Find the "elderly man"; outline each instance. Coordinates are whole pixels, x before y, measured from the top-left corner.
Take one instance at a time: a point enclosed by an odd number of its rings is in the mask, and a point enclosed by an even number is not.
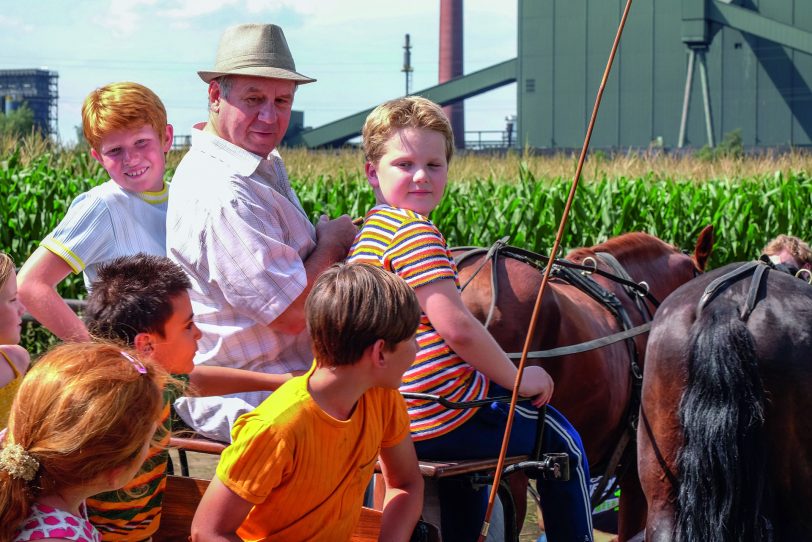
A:
[[[297,72],[281,27],[265,24],[246,24],[228,28],[221,38],[214,70],[197,72],[208,85],[209,121],[194,126],[191,148],[181,162],[171,184],[167,223],[167,253],[189,274],[192,284],[191,298],[197,326],[203,331],[194,363],[235,367],[280,375],[280,383],[310,365],[312,357],[304,320],[304,301],[314,279],[331,264],[345,258],[356,231],[347,215],[331,221],[324,217],[313,227],[291,187],[277,147],[286,131],[297,86],[315,81]],[[260,403],[268,393],[254,392],[219,398],[180,399],[175,405],[177,413],[195,430],[214,439],[230,441],[230,426],[237,417]]]

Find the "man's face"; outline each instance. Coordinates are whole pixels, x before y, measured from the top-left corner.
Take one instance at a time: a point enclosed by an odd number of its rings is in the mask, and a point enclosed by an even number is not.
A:
[[[260,156],[265,157],[281,142],[289,124],[295,88],[294,81],[246,76],[230,76],[232,85],[227,97],[222,96],[219,81],[212,81],[209,88],[210,107],[215,114],[212,118],[217,134],[231,143]]]

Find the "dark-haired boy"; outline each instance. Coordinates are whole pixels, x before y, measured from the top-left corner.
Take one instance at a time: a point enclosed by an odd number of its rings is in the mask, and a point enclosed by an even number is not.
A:
[[[305,303],[306,318],[316,358],[308,374],[290,380],[254,410],[240,417],[232,430],[232,445],[224,451],[215,476],[200,504],[192,524],[192,540],[282,540],[347,541],[360,516],[364,492],[379,456],[386,485],[380,540],[408,541],[421,510],[423,485],[409,431],[409,421],[404,402],[398,391],[403,373],[413,362],[417,347],[415,337],[421,309],[412,290],[401,278],[369,265],[337,265],[328,269],[316,282]]]
[[[189,279],[180,267],[166,257],[140,254],[118,258],[100,267],[89,296],[84,316],[88,330],[96,337],[126,343],[142,355],[150,357],[179,380],[187,383],[195,395],[221,395],[246,391],[273,390],[292,375],[267,374],[222,367],[207,366],[195,367],[193,361],[200,332],[194,322],[188,289],[190,285]],[[100,494],[86,501],[90,519],[102,535],[104,541],[147,541],[159,527],[168,456],[167,447],[171,429],[170,405],[183,391],[174,387],[166,390],[162,426],[159,430],[161,443],[151,448],[143,465],[131,482],[122,490]]]

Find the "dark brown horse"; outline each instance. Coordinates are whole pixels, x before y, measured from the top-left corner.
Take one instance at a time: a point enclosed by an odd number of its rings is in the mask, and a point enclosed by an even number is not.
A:
[[[629,348],[622,342],[598,349],[549,359],[528,361],[544,366],[556,383],[552,404],[565,414],[581,435],[594,474],[608,463],[617,443],[628,429],[628,410],[637,410],[632,402],[632,383]],[[685,254],[673,246],[645,233],[625,234],[593,247],[574,250],[566,256],[569,261],[590,264],[596,261],[599,269],[615,273],[596,253],[603,252],[613,255],[634,281],[645,281],[654,297],[660,300],[703,270],[712,245],[712,228],[708,227],[700,235],[692,255]],[[527,333],[531,315],[541,282],[542,270],[507,256],[496,260],[498,298],[492,311],[492,263],[487,263],[464,290],[463,299],[471,312],[483,321],[492,312],[489,330],[506,352],[521,352]],[[535,351],[576,344],[620,332],[619,322],[604,306],[576,287],[557,279],[551,279],[543,301],[538,325],[531,348]],[[624,473],[621,479],[621,496],[620,541],[644,529],[645,507],[634,463],[634,442],[630,444],[631,456],[626,455]],[[649,302],[646,310],[641,311],[630,296],[615,282],[593,273],[594,280],[618,298],[634,325],[642,324],[655,309]],[[460,264],[460,279],[463,284],[481,264],[480,258]],[[647,337],[643,334],[634,339],[637,352],[644,354]]]
[[[655,317],[648,345],[638,442],[640,476],[649,506],[646,539],[652,541],[791,541],[812,540],[812,364],[812,286],[788,274],[773,270],[758,276],[753,269],[703,298],[708,301],[698,310],[699,303],[708,285],[740,264],[733,264],[690,281],[665,300]]]

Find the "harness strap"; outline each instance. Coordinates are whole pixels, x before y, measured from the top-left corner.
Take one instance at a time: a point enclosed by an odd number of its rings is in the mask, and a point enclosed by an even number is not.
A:
[[[649,292],[647,287],[642,286],[636,282],[599,269],[597,266],[590,266],[579,264],[563,259],[554,259],[555,266],[581,271],[590,274],[597,274],[612,281],[635,290],[640,295],[646,297],[656,308],[661,303]],[[527,250],[509,245],[504,248],[503,253],[538,269],[542,271],[549,257]]]
[[[745,263],[731,271],[715,279],[708,284],[699,300],[696,311],[697,319],[706,305],[722,291],[745,276],[753,272],[755,267],[759,265],[766,265],[762,262],[757,260]]]
[[[481,247],[465,247],[466,252],[454,258],[457,266],[461,265],[464,261],[480,254],[485,254],[476,270],[471,275],[465,283],[461,286],[461,290],[464,290],[473,279],[482,269],[489,260],[494,259],[502,247],[507,246],[508,237],[506,236],[496,241],[488,250]]]
[[[630,282],[634,282],[632,278],[616,258],[611,254],[607,252],[596,252],[596,255],[608,265],[612,269],[614,273]],[[639,290],[634,289],[625,284],[621,284],[624,290],[634,302],[644,319],[651,320],[653,316],[647,305],[642,300]],[[642,282],[638,285],[642,287],[645,285],[646,291],[648,291],[649,284]]]
[[[760,265],[755,268],[754,275],[752,279],[745,304],[740,314],[740,319],[745,322],[755,307],[759,290],[763,281],[766,277],[767,272],[770,268],[766,265]]]
[[[545,350],[529,352],[527,356],[528,359],[542,359],[551,358],[580,353],[596,349],[625,340],[627,340],[649,331],[651,327],[651,322],[647,322],[641,325],[607,336],[595,339],[572,345]],[[507,353],[509,359],[520,359],[521,353]]]
[[[604,472],[590,497],[591,505],[593,510],[605,501],[613,491],[614,487],[610,488],[610,491],[606,491],[609,481],[612,476],[616,471],[622,457],[632,437],[631,431],[624,431],[617,444]],[[617,477],[614,477],[616,481],[614,485],[618,485]]]
[[[574,263],[564,259],[555,259],[554,263],[558,266],[581,271],[590,274],[596,274],[632,289],[650,301],[655,307],[659,307],[660,303],[649,291],[647,287],[642,286],[635,282],[597,268],[593,266],[588,266]],[[542,271],[550,257],[508,244],[504,244],[497,249],[503,255],[524,263],[541,271]],[[464,247],[451,247],[452,251],[464,251],[454,257],[457,267],[472,257],[486,253],[492,256],[493,245],[489,250],[482,247],[462,246]],[[484,265],[483,262],[472,275],[476,275]],[[509,237],[504,237],[496,243],[506,242]],[[469,284],[473,277],[469,277],[462,289]]]

